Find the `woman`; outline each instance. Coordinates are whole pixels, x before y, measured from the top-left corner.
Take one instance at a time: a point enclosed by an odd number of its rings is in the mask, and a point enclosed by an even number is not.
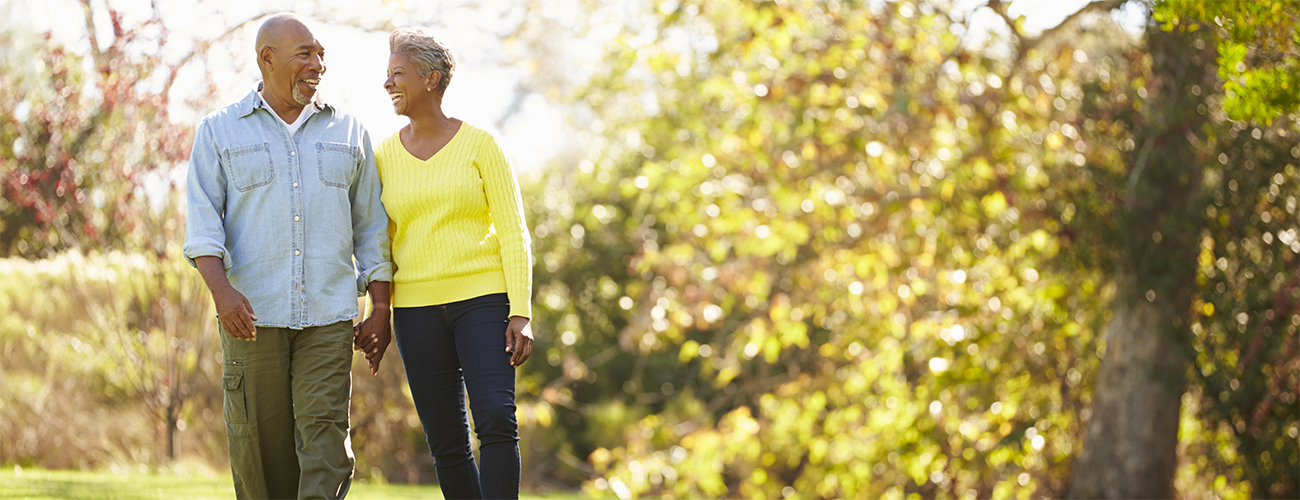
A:
[[[524,219],[517,179],[495,139],[486,131],[443,114],[442,101],[456,64],[448,49],[426,30],[405,27],[391,33],[388,77],[384,84],[397,114],[408,117],[411,123],[381,143],[375,150],[383,191],[382,200],[388,212],[394,262],[393,327],[412,395],[437,467],[438,480],[446,498],[517,498],[520,478],[520,463],[514,397],[515,368],[530,357],[533,339],[529,325],[531,285],[530,237]],[[464,402],[466,388],[480,446],[481,464],[474,463]],[[373,353],[377,339],[371,338],[367,352]]]

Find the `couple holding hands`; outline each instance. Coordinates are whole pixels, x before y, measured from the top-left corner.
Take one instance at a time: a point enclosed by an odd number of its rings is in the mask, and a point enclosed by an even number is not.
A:
[[[397,342],[415,405],[436,463],[439,483],[446,498],[517,498],[521,475],[514,396],[515,370],[532,351],[530,239],[516,177],[495,139],[488,132],[443,114],[442,100],[456,65],[448,49],[426,30],[405,27],[391,33],[386,88],[397,114],[408,117],[411,123],[374,147],[360,122],[317,97],[316,88],[326,69],[323,47],[302,19],[289,13],[268,17],[257,33],[256,54],[262,80],[246,97],[207,116],[196,131],[187,182],[187,225],[183,254],[198,269],[213,296],[222,333],[224,414],[236,494],[240,498],[342,498],[347,494],[354,465],[349,434],[352,350],[362,350],[375,374],[391,339]],[[478,464],[472,455],[466,393],[481,446]],[[374,309],[356,326],[357,298],[368,293]]]

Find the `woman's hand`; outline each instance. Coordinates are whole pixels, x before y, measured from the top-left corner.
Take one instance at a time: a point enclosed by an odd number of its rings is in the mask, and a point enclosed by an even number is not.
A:
[[[530,357],[533,343],[533,335],[529,323],[529,319],[521,316],[511,316],[505,333],[506,347],[506,352],[512,353],[510,362],[512,367],[518,367]]]
[[[363,351],[367,359],[372,376],[377,375],[380,363],[392,338],[389,310],[385,308],[377,308],[362,322],[354,327],[354,349]]]

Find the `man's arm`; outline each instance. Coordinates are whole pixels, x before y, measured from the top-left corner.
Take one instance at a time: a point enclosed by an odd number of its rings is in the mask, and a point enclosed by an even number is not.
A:
[[[213,297],[219,320],[226,331],[236,338],[255,341],[256,331],[254,324],[256,317],[248,300],[230,285],[225,273],[232,265],[232,259],[224,245],[225,237],[224,221],[227,183],[221,164],[220,154],[210,126],[205,119],[196,132],[187,175],[187,211],[186,234],[183,252],[188,261],[198,269]]]

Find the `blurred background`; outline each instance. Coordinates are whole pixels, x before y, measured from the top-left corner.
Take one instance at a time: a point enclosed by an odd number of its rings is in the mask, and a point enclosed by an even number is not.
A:
[[[182,259],[184,178],[194,127],[205,114],[246,94],[258,79],[251,38],[266,15],[288,10],[312,19],[328,54],[321,96],[361,116],[376,142],[402,127],[382,89],[390,29],[413,24],[437,29],[458,60],[445,105],[449,113],[496,132],[518,171],[534,240],[536,350],[518,380],[525,490],[623,498],[1002,498],[1061,497],[1294,498],[1300,495],[1300,39],[1294,1],[723,0],[442,2],[7,0],[0,4],[0,427],[0,465],[103,471],[189,471],[228,476],[219,376],[221,359],[211,301],[200,278]],[[352,421],[358,481],[429,484],[437,480],[394,346],[376,378],[356,356]]]

